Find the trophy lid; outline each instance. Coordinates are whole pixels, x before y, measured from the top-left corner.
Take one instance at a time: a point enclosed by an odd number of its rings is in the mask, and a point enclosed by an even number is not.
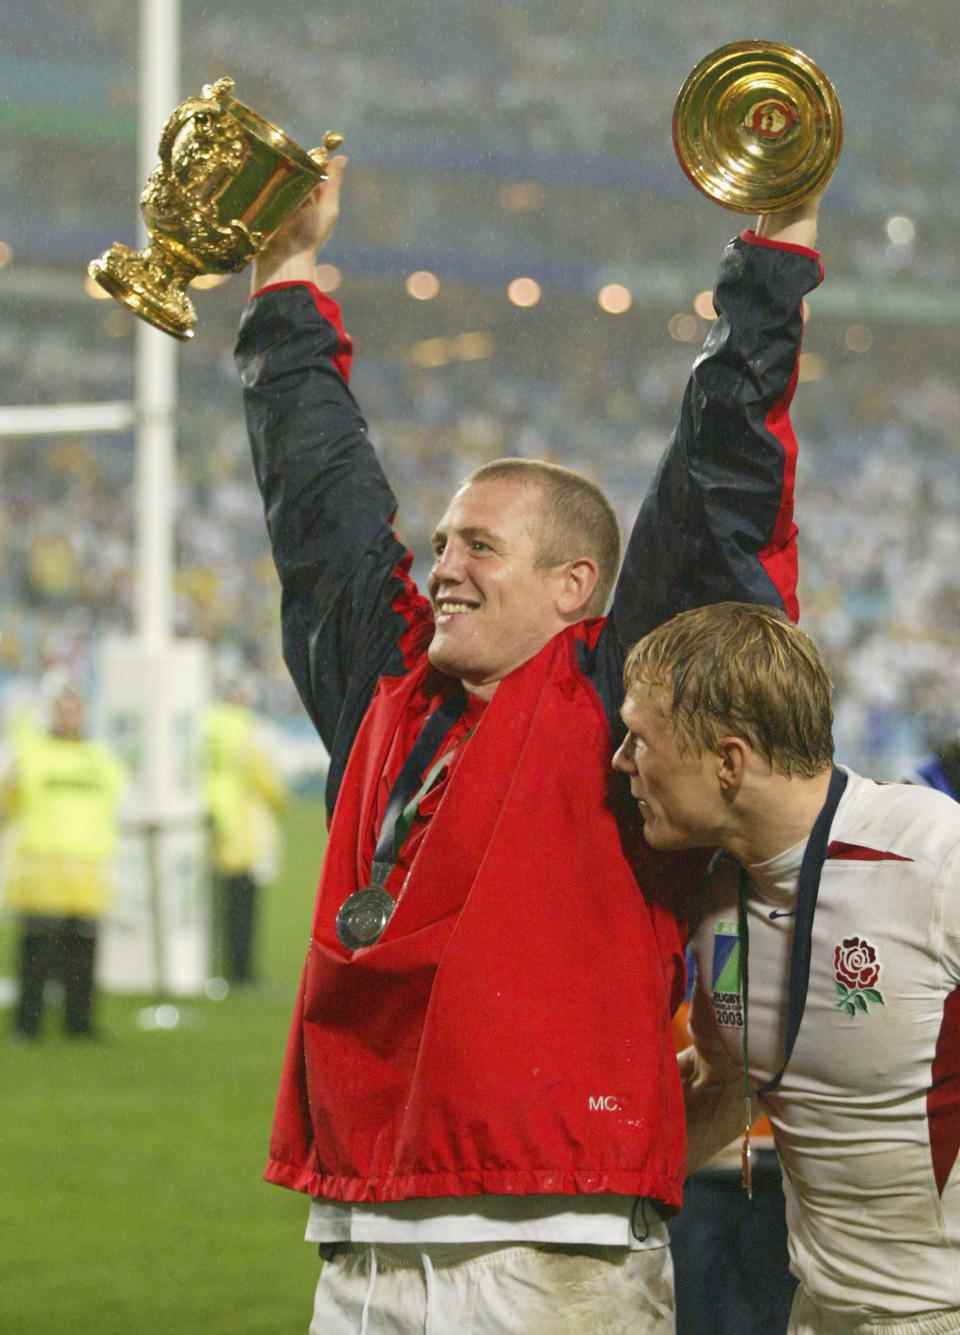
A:
[[[677,96],[673,116],[673,141],[680,165],[696,188],[723,206],[737,212],[766,213],[785,210],[826,186],[841,152],[843,132],[842,107],[832,82],[807,55],[793,47],[771,41],[749,40],[724,45],[707,55],[690,73]]]

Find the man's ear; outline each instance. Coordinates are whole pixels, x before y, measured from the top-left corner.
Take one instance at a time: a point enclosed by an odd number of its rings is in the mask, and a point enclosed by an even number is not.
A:
[[[556,601],[557,609],[563,618],[573,620],[582,618],[597,585],[599,574],[597,563],[590,557],[582,557],[567,563],[562,572],[562,580]]]
[[[724,796],[730,798],[735,797],[743,784],[748,758],[748,745],[744,740],[734,735],[720,738],[717,748],[717,777]]]

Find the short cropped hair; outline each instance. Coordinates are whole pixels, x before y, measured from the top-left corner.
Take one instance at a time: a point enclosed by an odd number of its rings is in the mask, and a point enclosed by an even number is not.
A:
[[[787,776],[813,777],[831,765],[833,756],[831,681],[815,643],[777,608],[745,603],[725,602],[681,613],[642,638],[629,653],[623,674],[627,696],[639,685],[663,689],[677,747],[682,752],[714,751],[724,736],[739,735],[766,759],[773,770]]]
[[[481,466],[466,479],[464,485],[490,481],[510,480],[538,486],[543,496],[542,516],[534,537],[537,544],[536,564],[538,568],[553,566],[585,556],[592,558],[598,566],[598,582],[585,611],[587,616],[603,615],[619,569],[621,550],[621,537],[616,515],[601,489],[585,477],[565,467],[544,461],[519,458],[501,458]]]

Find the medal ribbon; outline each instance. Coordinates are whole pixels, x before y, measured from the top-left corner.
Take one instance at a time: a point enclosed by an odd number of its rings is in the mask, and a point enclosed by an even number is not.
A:
[[[812,828],[804,853],[799,876],[790,973],[788,1018],[783,1061],[775,1075],[754,1092],[750,1084],[748,1023],[749,1007],[749,936],[747,901],[750,877],[746,869],[741,867],[738,888],[738,933],[740,944],[740,975],[743,1010],[742,1048],[744,1073],[745,1129],[742,1151],[743,1186],[752,1199],[752,1150],[750,1142],[752,1096],[765,1094],[778,1087],[791,1056],[803,1017],[808,990],[814,916],[829,834],[836,811],[847,784],[848,775],[834,766],[825,802]]]
[[[397,900],[384,886],[398,861],[400,850],[414,820],[422,797],[435,782],[443,767],[449,763],[453,752],[449,751],[433,764],[425,777],[426,767],[467,707],[467,696],[462,686],[457,685],[430,717],[422,728],[391,790],[373,857],[370,884],[349,896],[340,907],[336,920],[337,938],[350,950],[372,945],[379,939],[395,911]]]
[[[457,687],[429,718],[420,733],[392,788],[374,852],[371,873],[371,885],[382,888],[396,864],[400,850],[413,822],[420,800],[433,784],[445,764],[449,763],[452,752],[446,753],[424,776],[424,769],[467,708],[467,696],[462,687]]]

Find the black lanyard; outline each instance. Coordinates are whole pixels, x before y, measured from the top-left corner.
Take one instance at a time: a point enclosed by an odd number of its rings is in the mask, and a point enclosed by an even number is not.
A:
[[[340,907],[336,920],[336,932],[341,943],[352,951],[373,944],[380,938],[395,910],[397,901],[384,887],[398,860],[400,851],[421,798],[433,783],[449,756],[443,757],[428,770],[428,766],[443,742],[467,708],[467,694],[458,684],[423,726],[391,790],[373,857],[370,884],[349,896]]]
[[[434,767],[426,774],[427,766],[466,709],[468,700],[465,690],[459,685],[430,716],[421,731],[391,790],[374,853],[371,871],[371,884],[383,887],[397,862],[402,845],[411,825],[411,817],[406,814],[412,799],[420,796],[420,790],[429,786],[436,776]]]
[[[848,781],[847,773],[834,766],[825,802],[812,828],[803,857],[799,877],[790,973],[788,1022],[783,1061],[778,1072],[754,1093],[760,1095],[768,1093],[779,1085],[793,1050],[805,1009],[809,980],[814,916],[830,831],[836,811]],[[749,933],[746,904],[749,874],[741,867],[738,891],[738,921],[741,955],[741,984],[744,1014],[743,1041],[743,1056],[747,1082],[749,1082],[748,1039],[749,975]]]

